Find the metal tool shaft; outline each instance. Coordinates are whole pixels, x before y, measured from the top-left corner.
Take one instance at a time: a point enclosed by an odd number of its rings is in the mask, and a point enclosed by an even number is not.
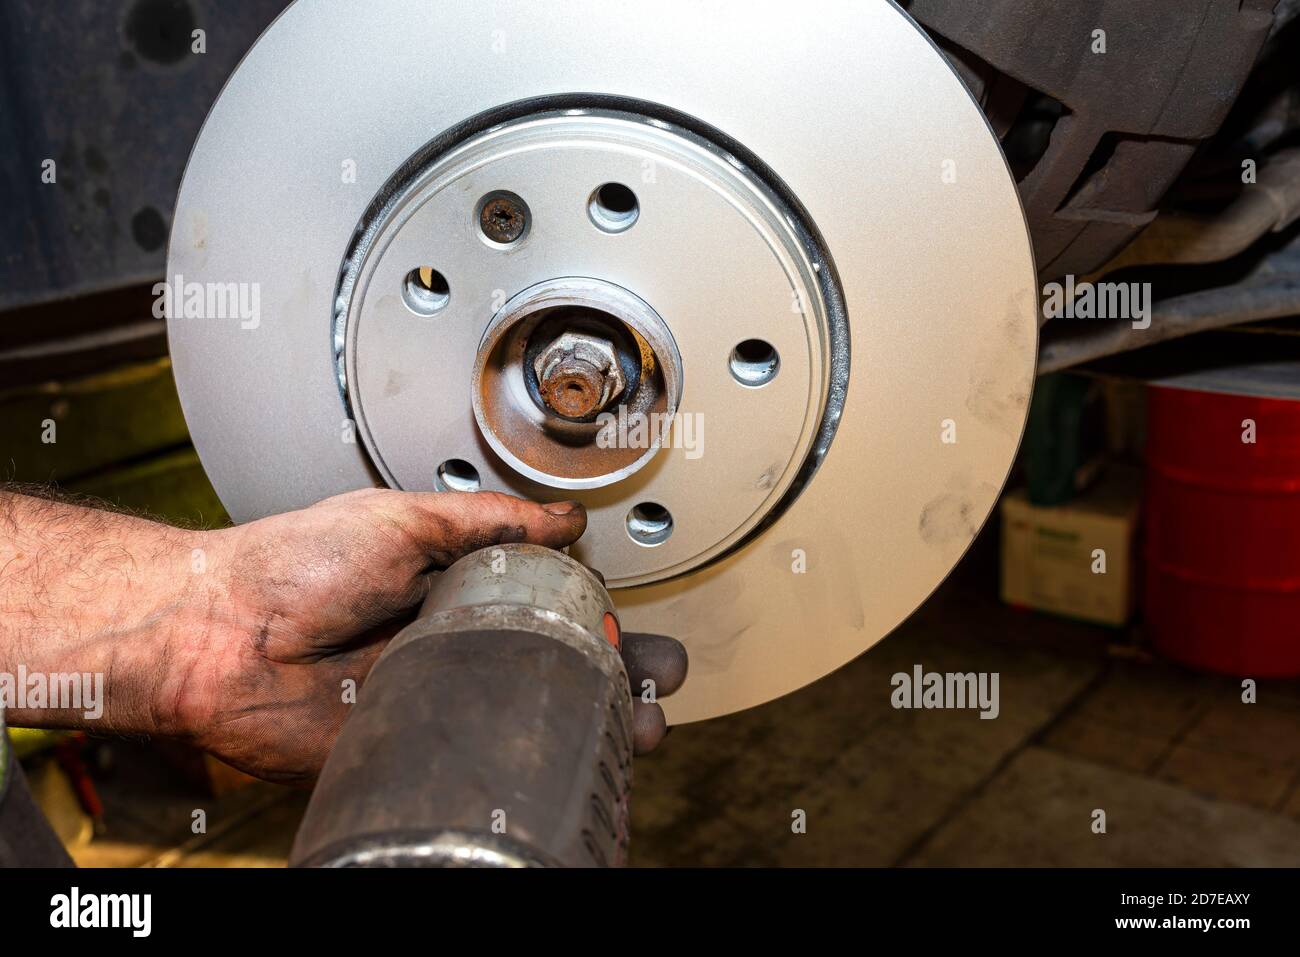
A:
[[[622,863],[626,857],[632,748],[631,699],[609,593],[589,570],[561,553],[529,544],[491,546],[460,560],[439,576],[416,621],[393,639],[372,670],[324,768],[296,840],[290,863],[299,866],[602,866]]]

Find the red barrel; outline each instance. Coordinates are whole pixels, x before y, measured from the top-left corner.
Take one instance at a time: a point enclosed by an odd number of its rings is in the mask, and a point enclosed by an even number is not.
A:
[[[1246,677],[1300,677],[1300,402],[1154,387],[1148,390],[1149,408],[1147,453],[1145,617],[1151,642],[1165,655],[1198,668]],[[1242,441],[1253,421],[1254,442]]]

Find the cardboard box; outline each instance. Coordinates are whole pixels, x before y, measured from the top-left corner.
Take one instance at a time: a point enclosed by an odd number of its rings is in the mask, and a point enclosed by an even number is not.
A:
[[[1097,484],[1065,505],[1048,507],[1031,505],[1023,488],[1008,492],[1002,501],[1001,590],[1003,602],[1118,627],[1127,623],[1134,611],[1136,591],[1135,555],[1141,487],[1141,471],[1127,466],[1111,466]]]

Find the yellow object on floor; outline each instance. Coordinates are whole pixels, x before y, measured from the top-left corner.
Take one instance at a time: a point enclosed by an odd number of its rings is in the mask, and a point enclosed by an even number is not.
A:
[[[1062,506],[1039,506],[1029,503],[1025,489],[1008,492],[1002,501],[1001,592],[1003,602],[1118,627],[1126,624],[1135,609],[1135,546],[1141,490],[1140,471],[1128,467],[1112,466],[1096,486]]]
[[[53,747],[66,732],[18,728],[8,728],[7,732],[15,756],[21,760],[48,748]]]

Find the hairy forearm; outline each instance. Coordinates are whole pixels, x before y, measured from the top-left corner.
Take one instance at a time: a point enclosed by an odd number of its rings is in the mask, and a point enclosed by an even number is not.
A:
[[[20,494],[0,487],[0,690],[18,674],[102,676],[103,713],[86,719],[85,710],[8,704],[7,719],[16,725],[178,736],[251,773],[279,781],[306,782],[315,778],[367,675],[388,641],[408,621],[428,591],[430,569],[492,544],[523,541],[558,548],[575,542],[586,526],[585,511],[576,503],[537,504],[495,493],[422,493],[373,488],[344,493],[299,510],[216,531],[187,531],[136,518]]]
[[[0,701],[12,726],[74,728],[146,734],[182,734],[183,718],[171,704],[181,700],[188,660],[205,641],[215,599],[206,570],[206,553],[212,533],[183,530],[128,515],[92,509],[65,502],[0,490]],[[68,707],[75,682],[83,696],[78,707]]]

